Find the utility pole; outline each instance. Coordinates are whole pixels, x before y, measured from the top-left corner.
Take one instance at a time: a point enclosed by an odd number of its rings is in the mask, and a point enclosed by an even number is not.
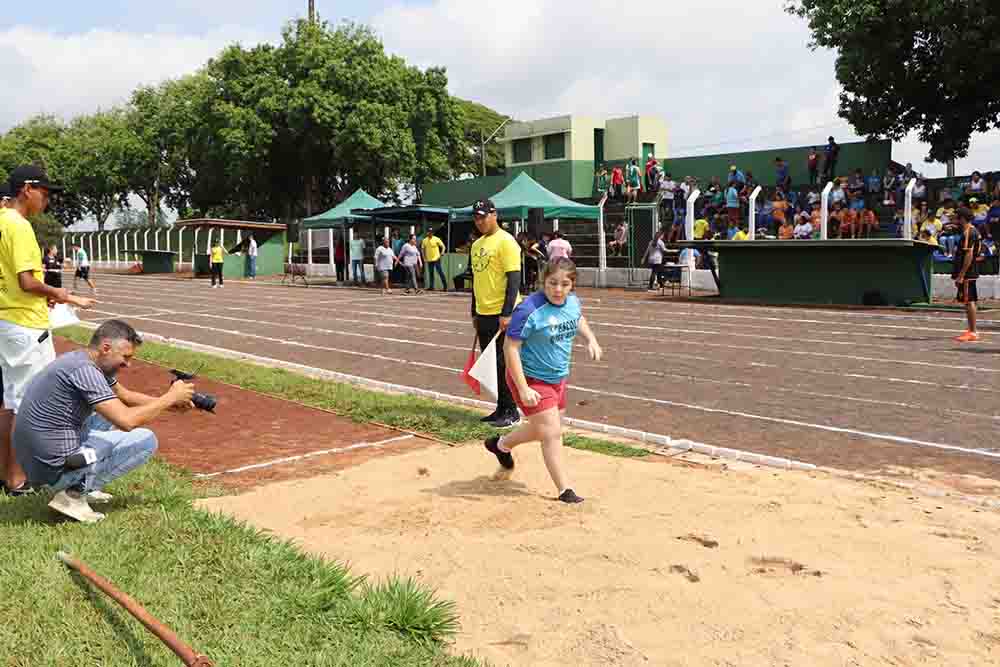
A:
[[[481,144],[481,160],[482,176],[486,177],[486,151],[487,145],[511,119],[507,118],[500,124],[488,138],[483,139],[484,133],[480,130]]]
[[[309,0],[308,7],[309,23],[316,23],[315,0]]]

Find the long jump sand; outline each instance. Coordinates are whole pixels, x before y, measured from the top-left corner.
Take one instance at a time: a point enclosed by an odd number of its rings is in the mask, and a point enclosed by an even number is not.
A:
[[[268,485],[238,496],[207,499],[203,504],[294,540],[309,551],[352,563],[355,570],[380,577],[395,572],[416,577],[458,603],[463,625],[454,650],[486,657],[496,666],[771,665],[1000,665],[1000,513],[954,500],[913,495],[889,486],[851,481],[830,475],[691,467],[668,462],[627,460],[572,450],[566,452],[577,490],[588,501],[570,507],[550,500],[553,493],[536,445],[517,450],[518,470],[510,481],[494,481],[495,462],[477,445],[451,449],[442,447],[371,461],[335,474]]]

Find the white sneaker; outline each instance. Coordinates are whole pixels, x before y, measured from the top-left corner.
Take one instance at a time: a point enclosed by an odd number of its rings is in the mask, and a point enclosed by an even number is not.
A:
[[[105,518],[105,515],[92,510],[83,494],[77,491],[63,490],[56,494],[48,505],[53,510],[80,522],[87,523],[95,523]]]
[[[97,503],[106,503],[111,501],[114,497],[113,495],[100,491],[96,490],[88,493],[87,496],[87,500]]]

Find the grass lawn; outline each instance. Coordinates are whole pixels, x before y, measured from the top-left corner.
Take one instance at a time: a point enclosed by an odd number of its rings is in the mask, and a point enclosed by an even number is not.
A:
[[[193,499],[212,490],[193,486],[187,474],[155,461],[108,488],[115,496],[108,519],[94,526],[58,521],[46,507],[47,496],[13,499],[0,496],[0,535],[6,556],[0,560],[0,666],[9,667],[92,664],[104,667],[177,665],[179,661],[125,612],[72,574],[54,556],[60,549],[81,560],[133,597],[190,644],[222,666],[276,665],[284,662],[320,666],[423,666],[474,667],[476,660],[448,655],[447,640],[459,629],[455,606],[405,578],[371,582],[345,565],[307,556],[291,545],[245,525],[194,508]],[[171,367],[200,370],[201,376],[337,412],[360,422],[375,421],[428,434],[456,443],[482,438],[493,430],[478,422],[478,413],[420,398],[384,394],[246,363],[146,342],[139,355],[143,360]],[[573,435],[567,437],[567,445],[617,456],[642,457],[649,452],[611,442]],[[90,340],[90,329],[62,329],[59,334],[80,343]]]

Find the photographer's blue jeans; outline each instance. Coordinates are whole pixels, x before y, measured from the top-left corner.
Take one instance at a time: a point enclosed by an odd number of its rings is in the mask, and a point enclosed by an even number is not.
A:
[[[80,469],[67,471],[50,487],[56,492],[73,487],[82,487],[84,493],[103,489],[106,485],[148,462],[157,450],[157,440],[155,434],[148,429],[140,428],[127,432],[118,430],[107,420],[95,413],[85,423],[81,433],[81,442],[83,446],[94,450],[97,456],[95,463]]]
[[[248,256],[248,278],[255,278],[256,274],[256,265],[257,257],[253,256]]]
[[[355,282],[365,282],[365,277],[363,260],[352,260],[351,262],[353,278]]]

